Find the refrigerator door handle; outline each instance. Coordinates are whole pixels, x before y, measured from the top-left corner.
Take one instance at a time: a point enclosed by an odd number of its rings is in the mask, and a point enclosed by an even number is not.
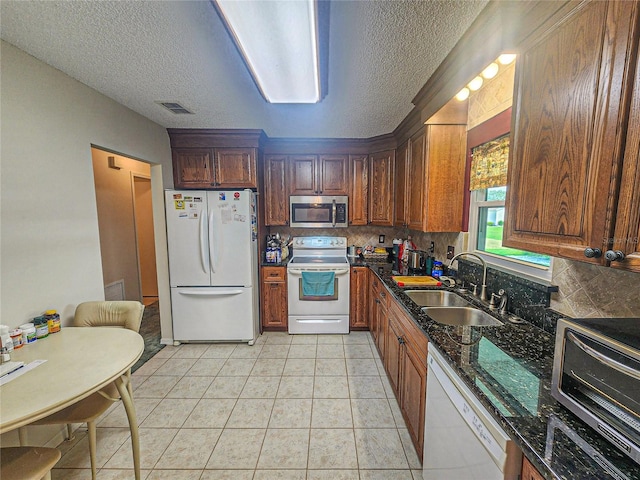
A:
[[[217,289],[205,290],[191,290],[193,289],[178,290],[178,293],[182,295],[193,296],[210,296],[237,295],[243,293],[243,289],[227,289],[215,288]]]
[[[216,267],[217,262],[215,261],[216,253],[216,246],[214,240],[214,230],[213,225],[214,221],[214,213],[213,208],[209,215],[208,235],[209,239],[209,258],[211,270],[212,273],[215,273]]]
[[[207,274],[206,245],[206,238],[205,236],[207,232],[207,228],[205,224],[206,220],[206,215],[202,215],[202,211],[200,216],[199,231],[199,236],[201,264],[203,272]]]

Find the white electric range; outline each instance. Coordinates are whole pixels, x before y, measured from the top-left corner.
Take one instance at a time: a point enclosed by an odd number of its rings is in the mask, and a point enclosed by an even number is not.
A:
[[[350,267],[347,257],[347,237],[309,236],[311,237],[294,237],[293,242],[293,256],[287,267],[288,289],[288,330],[290,334],[349,334],[349,323]]]

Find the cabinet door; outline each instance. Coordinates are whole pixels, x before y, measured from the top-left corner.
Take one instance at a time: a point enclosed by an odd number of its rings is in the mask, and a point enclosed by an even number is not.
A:
[[[350,167],[349,186],[349,225],[367,225],[368,221],[368,155],[351,155],[349,158]]]
[[[369,329],[368,314],[368,301],[369,297],[368,292],[369,287],[367,273],[369,267],[352,267],[350,277],[350,329]]]
[[[410,150],[408,166],[407,170],[410,171],[408,185],[409,194],[408,205],[408,215],[407,222],[410,229],[419,230],[423,229],[424,217],[426,213],[425,186],[427,179],[427,175],[425,161],[425,146],[426,139],[425,132],[421,131],[419,134],[410,139]]]
[[[369,204],[369,223],[373,225],[388,226],[393,226],[393,221],[394,205],[393,201],[394,191],[394,151],[386,151],[370,155],[370,167],[369,190],[371,194]]]
[[[319,190],[317,183],[317,156],[313,155],[305,155],[301,156],[290,156],[290,165],[289,182],[291,195],[317,195]]]
[[[424,436],[424,425],[425,403],[427,370],[424,361],[421,361],[418,355],[409,343],[405,343],[402,370],[402,377],[400,390],[400,405],[405,417],[408,430],[420,459],[422,460]]]
[[[531,463],[526,457],[523,457],[522,468],[521,476],[522,480],[544,480],[544,478]]]
[[[607,250],[607,239],[611,237],[620,166],[623,128],[626,118],[625,106],[629,100],[631,71],[626,62],[634,62],[637,56],[637,41],[636,34],[638,2],[593,2],[580,4],[563,22],[553,25],[541,35],[534,35],[517,59],[514,94],[505,224],[503,246],[602,264],[604,258],[585,258],[584,252],[587,247]]]
[[[378,349],[382,358],[384,359],[386,350],[386,341],[388,325],[388,320],[387,297],[386,289],[382,284],[378,299],[379,300],[378,307],[377,337],[376,335]]]
[[[216,171],[215,176],[216,186],[226,188],[257,188],[256,173],[256,161],[253,149],[247,148],[214,148],[215,156],[215,167]]]
[[[464,207],[464,188],[466,161],[466,125],[427,125],[427,133],[426,150],[427,186],[425,194],[425,217],[421,231],[430,232],[458,232],[462,230],[462,219]]]
[[[319,159],[318,176],[318,193],[322,195],[348,195],[348,187],[349,183],[348,176],[349,172],[348,155],[321,155]]]
[[[627,132],[625,151],[621,179],[621,186],[616,217],[616,223],[613,241],[613,250],[623,252],[626,256],[624,260],[611,262],[611,267],[640,272],[640,247],[639,243],[640,235],[640,61],[636,65],[634,89]]]
[[[408,143],[405,143],[396,150],[395,167],[395,205],[394,226],[407,226],[407,208],[409,192],[408,183],[408,175],[409,169],[407,168],[408,160]]]
[[[283,329],[287,328],[288,313],[287,298],[286,267],[262,267],[261,273],[262,301],[262,326],[267,328],[272,327]]]
[[[369,271],[368,275],[369,277],[369,328],[376,345],[378,345],[378,340],[377,338],[379,329],[378,327],[379,323],[380,309],[379,289],[381,288],[380,282],[373,272]]]
[[[265,164],[264,185],[265,197],[264,201],[265,211],[265,225],[288,225],[289,221],[289,202],[287,188],[287,156],[267,155],[264,160]]]
[[[400,398],[399,386],[401,381],[401,375],[402,357],[404,353],[403,345],[404,341],[402,332],[397,323],[397,321],[390,311],[389,316],[386,336],[385,347],[384,365],[392,388],[397,398]]]
[[[187,148],[183,149],[173,148],[173,162],[174,184],[175,188],[194,188],[198,189],[211,188],[215,185],[212,153],[212,149],[197,149]]]

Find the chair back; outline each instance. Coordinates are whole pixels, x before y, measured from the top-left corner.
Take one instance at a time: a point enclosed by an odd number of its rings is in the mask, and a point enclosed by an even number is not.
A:
[[[72,325],[77,327],[84,326],[98,327],[105,326],[120,327],[129,329],[138,332],[140,327],[144,309],[144,305],[137,301],[92,301],[79,304],[76,309]]]

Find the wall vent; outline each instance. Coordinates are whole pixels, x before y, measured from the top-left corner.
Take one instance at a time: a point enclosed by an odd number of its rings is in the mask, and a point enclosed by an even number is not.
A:
[[[170,111],[175,114],[192,114],[194,113],[190,111],[177,102],[156,102],[160,105],[164,107]]]
[[[105,298],[106,301],[118,301],[125,300],[124,279],[114,282],[104,286]]]

